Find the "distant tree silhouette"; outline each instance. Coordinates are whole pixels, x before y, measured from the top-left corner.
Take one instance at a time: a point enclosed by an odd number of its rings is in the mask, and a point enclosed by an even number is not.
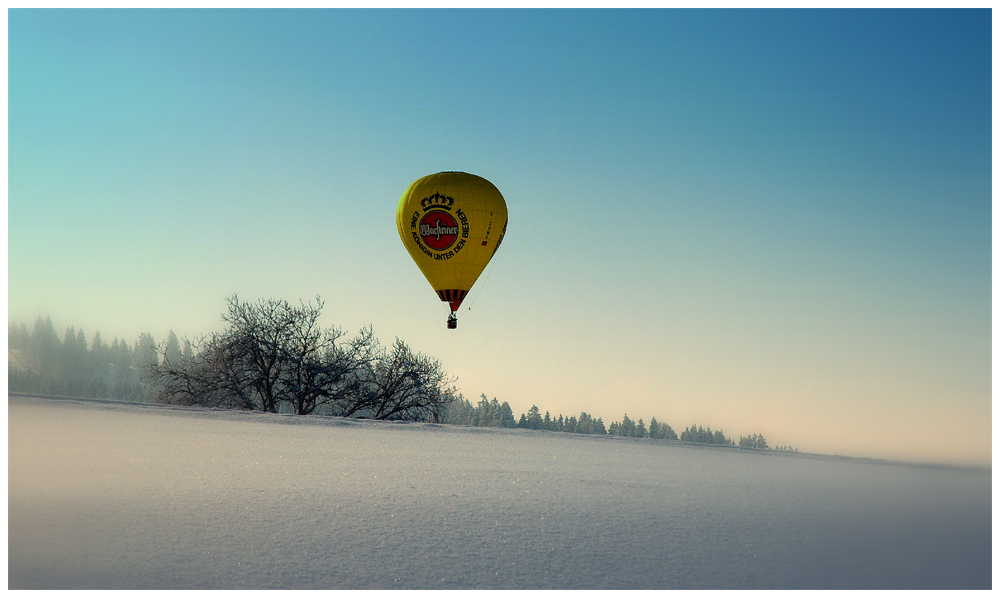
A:
[[[621,422],[612,422],[608,427],[608,434],[618,436],[624,436],[631,437],[636,436],[636,426],[635,422],[631,420],[627,414],[625,414]]]
[[[577,422],[577,426],[580,433],[587,434],[592,434],[603,435],[607,434],[607,431],[601,417],[595,419],[589,414],[585,412],[581,412]]]
[[[528,412],[527,417],[524,419],[525,423],[525,427],[535,430],[543,429],[543,420],[538,407],[536,405],[532,405]]]
[[[571,416],[565,419],[564,424],[563,431],[570,433],[579,433],[578,422],[576,416]]]
[[[648,432],[648,437],[656,439],[677,440],[678,438],[676,434],[668,424],[658,422],[654,416],[650,422]]]
[[[745,448],[762,449],[768,449],[767,443],[763,436],[755,433],[750,436],[741,436],[738,445]]]
[[[179,340],[173,330],[170,331],[162,349],[163,353],[163,360],[168,360],[175,363],[179,363],[183,356]]]
[[[693,425],[681,432],[680,439],[682,441],[709,444],[713,444],[734,445],[733,441],[725,436],[721,430],[714,432],[709,428],[705,428]]]
[[[510,405],[505,401],[501,404],[496,397],[489,401],[484,393],[479,402],[474,406],[460,395],[449,404],[442,419],[443,423],[483,427],[501,427],[510,428],[517,427]]]

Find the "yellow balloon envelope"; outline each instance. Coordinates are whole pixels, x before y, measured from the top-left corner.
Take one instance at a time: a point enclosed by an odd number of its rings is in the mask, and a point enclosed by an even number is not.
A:
[[[423,177],[411,184],[401,197],[397,210],[397,226],[402,242],[441,300],[449,303],[452,313],[449,319],[449,328],[454,328],[456,323],[455,312],[498,248],[506,231],[508,213],[504,199],[495,186],[484,178],[463,172],[443,172]]]

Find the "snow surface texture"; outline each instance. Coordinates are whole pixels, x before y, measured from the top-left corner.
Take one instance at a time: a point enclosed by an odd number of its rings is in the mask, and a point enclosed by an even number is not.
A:
[[[84,401],[9,397],[9,588],[145,589],[240,588],[422,589],[553,588],[991,588],[991,473],[617,438],[602,438],[546,432],[380,422]]]

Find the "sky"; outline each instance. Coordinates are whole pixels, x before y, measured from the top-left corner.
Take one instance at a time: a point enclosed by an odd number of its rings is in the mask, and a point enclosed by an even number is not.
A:
[[[495,396],[521,414],[535,404],[544,412],[664,421],[679,432],[692,423],[818,453],[950,463],[991,464],[992,17],[989,10],[18,10],[8,10],[8,318],[29,324],[48,314],[56,326],[133,340],[143,331],[162,341],[170,330],[190,338],[221,328],[226,297],[325,300],[324,322],[353,334],[368,324],[386,344],[396,337],[440,361],[468,400]],[[471,172],[491,180],[506,198],[510,221],[503,245],[463,303],[457,331],[445,329],[447,310],[407,254],[395,227],[395,208],[410,182],[445,169]]]

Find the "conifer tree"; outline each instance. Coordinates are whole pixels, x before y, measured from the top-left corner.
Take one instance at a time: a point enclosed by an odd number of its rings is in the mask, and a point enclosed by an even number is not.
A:
[[[109,353],[108,348],[104,343],[98,329],[94,335],[89,353],[89,358],[92,373],[95,377],[100,378],[108,371],[109,365]]]
[[[48,316],[44,318],[39,317],[36,321],[29,340],[28,357],[30,365],[38,372],[43,375],[51,373],[59,346],[59,341],[51,320]]]
[[[465,399],[463,395],[459,395],[447,408],[442,420],[443,422],[458,425],[475,425],[473,421],[474,408],[469,401]]]
[[[533,405],[529,410],[526,421],[527,427],[534,430],[542,429],[543,423],[539,408],[535,405]]]
[[[678,438],[677,434],[674,431],[669,424],[663,423],[658,423],[659,430],[657,438],[665,439],[670,440],[677,440]]]
[[[8,345],[9,349],[15,350],[23,352],[27,351],[29,345],[30,335],[25,324],[23,323],[11,323],[9,326],[9,336]]]
[[[176,364],[180,362],[182,358],[182,354],[179,341],[173,330],[170,330],[164,349],[164,358],[170,363]]]
[[[621,423],[619,430],[618,435],[625,436],[635,436],[636,429],[635,424],[628,416],[629,415],[625,414]]]
[[[497,410],[499,423],[500,427],[511,428],[515,427],[516,423],[514,419],[513,412],[507,401],[504,401]]]
[[[156,344],[151,334],[147,333],[141,333],[139,339],[136,343],[133,355],[133,360],[132,364],[138,371],[142,372],[154,367],[159,363]]]

